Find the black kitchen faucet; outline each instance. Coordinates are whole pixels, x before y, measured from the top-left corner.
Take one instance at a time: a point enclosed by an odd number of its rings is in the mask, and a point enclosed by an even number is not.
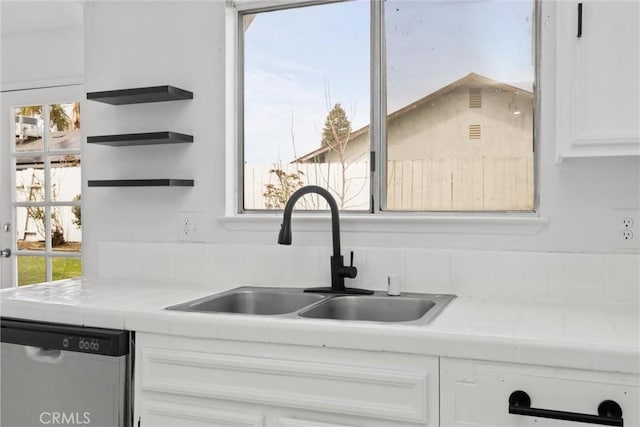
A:
[[[339,214],[337,204],[332,195],[325,189],[319,186],[309,185],[301,188],[294,192],[288,200],[284,209],[283,222],[279,233],[278,240],[278,244],[291,245],[292,240],[291,225],[291,217],[294,206],[300,197],[309,193],[315,193],[320,195],[328,202],[331,212],[332,233],[333,245],[333,256],[331,256],[331,287],[306,288],[305,292],[349,294],[372,294],[374,291],[363,289],[345,287],[344,278],[355,278],[357,275],[357,269],[353,265],[353,252],[351,252],[351,265],[345,267],[341,253],[339,219]]]

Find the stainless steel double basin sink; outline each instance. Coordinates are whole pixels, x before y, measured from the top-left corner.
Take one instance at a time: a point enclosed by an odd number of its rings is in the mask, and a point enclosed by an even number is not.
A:
[[[384,322],[421,325],[427,324],[437,316],[455,296],[439,294],[404,293],[399,296],[389,296],[382,292],[376,292],[372,295],[352,295],[305,293],[303,288],[259,287],[246,286],[169,307],[166,309],[191,312],[228,313],[272,316],[292,318],[304,318]]]

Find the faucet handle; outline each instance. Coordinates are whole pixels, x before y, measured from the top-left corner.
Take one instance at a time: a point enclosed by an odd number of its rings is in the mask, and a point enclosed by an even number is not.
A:
[[[357,275],[357,268],[353,266],[354,253],[352,250],[350,253],[350,266],[342,266],[339,271],[340,276],[342,277],[351,278],[355,278]]]

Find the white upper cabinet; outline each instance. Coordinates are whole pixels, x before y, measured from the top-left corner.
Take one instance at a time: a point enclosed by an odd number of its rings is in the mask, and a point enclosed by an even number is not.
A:
[[[639,32],[640,2],[632,0],[614,1],[612,0],[557,1],[556,54],[557,77],[556,84],[556,122],[558,158],[571,157],[616,156],[640,155],[640,73],[639,68],[640,36]]]

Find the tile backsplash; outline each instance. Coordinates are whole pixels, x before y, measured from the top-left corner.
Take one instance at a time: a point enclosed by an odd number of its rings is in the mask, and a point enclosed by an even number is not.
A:
[[[355,279],[346,281],[352,286],[385,291],[388,274],[399,274],[403,291],[439,293],[590,303],[639,304],[640,254],[614,254],[446,250],[442,249],[377,248],[343,248],[343,256],[348,264],[350,251],[354,250],[354,263],[359,272]],[[114,242],[105,241],[99,243],[99,279],[116,278],[150,280],[174,283],[178,286],[235,285],[317,286],[330,284],[329,263],[330,247],[263,245],[238,245],[195,243]]]

